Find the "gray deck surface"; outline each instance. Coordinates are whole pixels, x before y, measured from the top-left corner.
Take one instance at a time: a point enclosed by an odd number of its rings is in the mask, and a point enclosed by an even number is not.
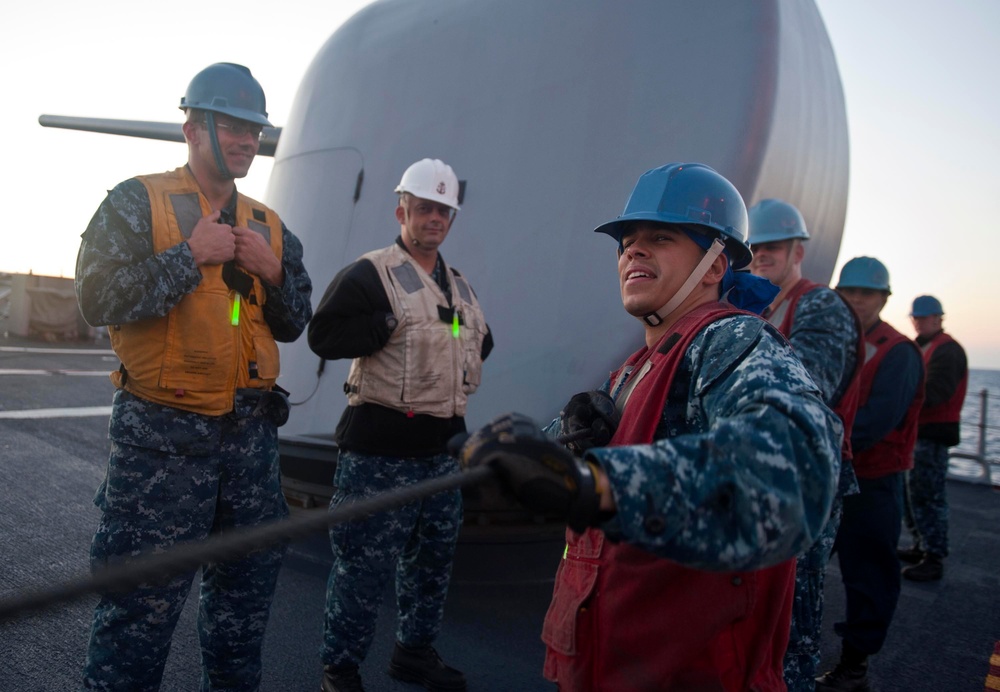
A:
[[[922,585],[906,582],[885,650],[872,661],[871,676],[878,691],[981,692],[993,646],[1000,636],[1000,493],[988,487],[951,481],[952,549],[943,582]],[[0,419],[0,549],[5,557],[0,573],[0,595],[8,596],[22,589],[85,575],[89,544],[99,514],[90,500],[103,475],[108,450],[106,416],[76,418]],[[491,543],[468,531],[460,546],[439,649],[445,660],[466,672],[472,691],[526,691],[555,689],[539,676],[544,653],[539,634],[562,544],[552,533],[533,542]],[[323,533],[294,545],[283,567],[266,640],[263,691],[318,690],[322,611],[330,554]],[[95,596],[0,625],[0,691],[22,691],[76,690]],[[28,409],[110,405],[112,386],[106,378],[58,374],[59,370],[108,371],[118,366],[115,358],[99,355],[18,353],[0,349],[0,369],[50,370],[51,375],[0,375],[0,412]],[[191,598],[179,623],[162,690],[197,690],[200,679],[199,652],[194,626],[195,598]],[[362,670],[368,691],[421,689],[396,682],[383,672],[394,640],[394,602],[388,593],[380,618],[376,642]],[[840,647],[831,625],[843,613],[843,592],[835,558],[828,573],[824,650],[825,664],[834,664]],[[0,337],[0,347],[95,348],[91,345],[54,344]]]

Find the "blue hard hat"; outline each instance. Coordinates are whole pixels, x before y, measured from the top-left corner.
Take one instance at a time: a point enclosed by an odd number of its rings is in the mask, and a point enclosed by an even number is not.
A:
[[[628,224],[633,221],[648,221],[692,227],[715,232],[724,240],[734,271],[750,264],[752,254],[747,243],[747,211],[743,200],[736,188],[724,177],[708,166],[700,163],[672,163],[648,171],[639,178],[621,215],[614,220],[598,226],[594,231],[606,233],[620,242]]]
[[[749,227],[749,241],[751,246],[766,243],[795,239],[808,240],[810,237],[803,217],[796,207],[779,199],[766,199],[759,202],[749,209],[748,213]]]
[[[924,295],[914,299],[910,315],[913,317],[924,317],[944,314],[941,302],[935,297],[928,295]]]
[[[191,81],[179,105],[181,110],[194,109],[216,112],[264,126],[272,126],[267,117],[265,96],[261,86],[245,66],[232,63],[215,63],[200,71]]]
[[[869,257],[857,257],[846,263],[841,270],[840,277],[836,288],[863,288],[884,291],[891,294],[888,269],[879,260]]]

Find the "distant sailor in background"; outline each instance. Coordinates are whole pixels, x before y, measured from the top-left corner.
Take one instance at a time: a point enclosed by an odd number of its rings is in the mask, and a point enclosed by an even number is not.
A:
[[[901,531],[904,472],[911,467],[919,413],[923,400],[924,372],[918,346],[879,318],[891,292],[888,271],[883,263],[872,257],[857,257],[843,265],[836,289],[857,312],[865,337],[866,358],[861,377],[861,390],[851,438],[854,467],[861,493],[845,497],[841,524],[834,544],[846,593],[846,620],[835,624],[835,630],[842,639],[841,659],[834,669],[817,678],[817,692],[868,691],[868,659],[882,648],[897,605],[901,584],[897,545]]]
[[[288,418],[288,400],[275,383],[280,371],[276,341],[294,342],[311,317],[311,283],[302,263],[302,246],[272,209],[237,192],[235,179],[245,177],[258,151],[261,131],[268,123],[263,89],[245,66],[218,62],[195,75],[179,105],[187,114],[182,130],[188,146],[188,164],[173,171],[128,179],[109,192],[84,233],[77,261],[76,290],[82,312],[89,325],[109,325],[111,343],[123,366],[112,376],[116,389],[110,423],[111,452],[106,475],[94,501],[103,513],[91,549],[92,564],[101,566],[214,534],[284,518],[289,513],[280,485],[277,429]],[[261,680],[261,647],[285,547],[261,549],[237,560],[203,566],[198,627],[202,649],[203,689],[256,691]],[[131,593],[104,593],[95,610],[83,681],[84,689],[134,691],[158,689],[176,625],[194,577],[194,570],[163,583],[145,584]]]
[[[916,341],[921,348],[926,369],[925,401],[920,412],[913,468],[907,474],[907,525],[913,538],[913,548],[898,551],[900,559],[913,564],[903,569],[902,576],[913,581],[933,581],[943,577],[943,560],[948,554],[948,503],[946,493],[946,479],[948,467],[948,448],[960,443],[960,417],[968,385],[968,370],[966,353],[960,344],[944,331],[942,324],[944,312],[941,302],[931,295],[916,297],[912,304],[911,321],[917,334]]]
[[[837,413],[845,428],[838,490],[831,508],[830,517],[817,541],[797,559],[794,603],[789,643],[784,662],[784,676],[790,692],[814,691],[821,650],[824,577],[841,519],[843,496],[859,492],[851,461],[850,435],[857,407],[861,370],[864,363],[864,345],[860,323],[851,307],[832,289],[802,277],[802,264],[809,235],[804,218],[795,206],[778,199],[764,199],[749,210],[749,239],[754,255],[750,268],[755,275],[765,277],[781,290],[763,314],[789,341],[822,393],[825,403]]]

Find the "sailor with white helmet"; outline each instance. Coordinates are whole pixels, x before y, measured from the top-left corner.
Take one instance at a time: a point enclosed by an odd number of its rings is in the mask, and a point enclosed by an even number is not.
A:
[[[334,437],[340,449],[331,507],[458,471],[458,463],[447,451],[447,440],[464,430],[467,399],[479,386],[482,364],[492,348],[492,336],[468,279],[445,263],[439,249],[452,227],[459,205],[459,182],[451,167],[438,159],[423,159],[408,167],[395,191],[400,195],[395,214],[401,233],[394,244],[368,253],[338,273],[324,295],[307,332],[312,350],[325,359],[353,358],[345,390],[349,400]],[[329,531],[335,560],[329,584],[321,658],[324,664],[323,691],[362,690],[359,667],[372,643],[379,606],[389,579],[395,574],[399,616],[395,648],[388,671],[395,677],[438,690],[465,690],[464,674],[442,663],[432,645],[439,633],[462,514],[461,492],[455,489],[360,521],[337,525]]]
[[[819,539],[797,559],[794,604],[788,650],[785,655],[784,672],[789,691],[813,692],[819,663],[822,626],[824,576],[840,522],[843,495],[859,492],[851,463],[850,432],[856,412],[861,369],[865,361],[861,327],[853,311],[841,296],[831,289],[803,277],[802,264],[810,236],[803,216],[795,206],[779,199],[764,199],[749,209],[749,238],[754,255],[750,271],[770,281],[781,290],[763,315],[786,337],[822,392],[824,401],[838,414],[845,428],[840,481],[829,519]]]
[[[759,311],[771,302],[777,290],[763,279],[736,270],[750,264],[746,208],[734,185],[703,164],[668,164],[641,175],[621,216],[595,229],[616,239],[622,305],[643,324],[646,345],[630,357],[599,390],[573,396],[559,420],[562,433],[591,430],[594,440],[573,444],[574,454],[545,435],[531,419],[519,414],[503,415],[472,435],[462,449],[462,459],[471,466],[489,464],[523,504],[567,519],[567,546],[542,634],[547,647],[544,675],[565,690],[784,689],[781,664],[788,633],[795,555],[813,542],[826,520],[839,472],[840,422],[828,408],[795,353],[770,324],[738,307]]]

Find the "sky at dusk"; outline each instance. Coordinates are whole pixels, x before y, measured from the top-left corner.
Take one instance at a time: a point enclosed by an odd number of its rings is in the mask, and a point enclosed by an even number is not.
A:
[[[995,298],[1000,292],[1000,274],[995,261],[1000,251],[1000,88],[1000,3],[990,0],[943,3],[926,0],[817,0],[839,67],[847,104],[851,171],[846,225],[834,279],[845,262],[858,255],[878,256],[889,268],[893,292],[881,317],[908,335],[913,333],[907,316],[913,297],[927,292],[938,297],[945,307],[945,327],[965,345],[972,367],[1000,369],[1000,323]],[[17,3],[6,10],[0,49],[6,164],[3,168],[3,188],[13,202],[5,212],[8,236],[0,253],[0,271],[72,276],[81,232],[110,187],[133,175],[174,168],[185,160],[183,145],[39,127],[38,115],[50,114],[182,122],[177,104],[192,75],[210,63],[224,61],[247,64],[266,89],[271,122],[284,124],[303,73],[327,37],[367,1],[261,3],[222,1],[166,11],[160,3],[110,0],[94,5],[60,0],[46,3]],[[272,160],[260,156],[239,188],[250,196],[263,197]]]

